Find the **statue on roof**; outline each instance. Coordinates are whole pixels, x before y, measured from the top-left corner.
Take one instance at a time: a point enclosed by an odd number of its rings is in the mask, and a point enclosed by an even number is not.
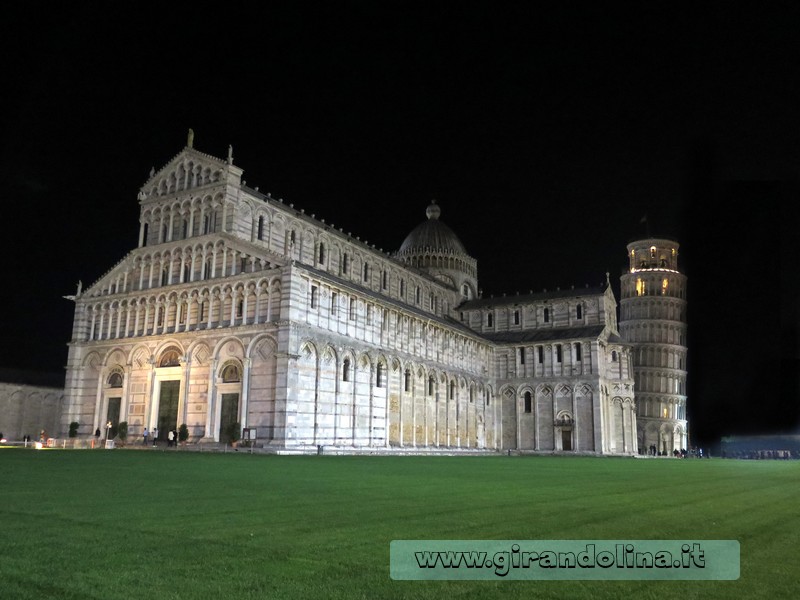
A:
[[[191,128],[188,130],[187,143],[187,147],[189,148],[193,148],[193,144],[194,134],[193,130]]]

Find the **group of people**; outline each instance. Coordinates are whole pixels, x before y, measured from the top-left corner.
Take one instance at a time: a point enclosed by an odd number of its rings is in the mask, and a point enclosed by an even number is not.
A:
[[[173,445],[177,447],[179,438],[177,429],[173,429],[167,432],[167,437],[168,447],[172,447]],[[155,427],[152,433],[152,443],[153,447],[157,446],[158,430],[159,428]],[[150,433],[146,427],[143,431],[143,445],[147,446]]]
[[[694,458],[704,458],[703,448],[693,448],[691,450],[683,449],[674,449],[671,453],[674,458],[685,458],[689,457]],[[640,447],[640,453],[650,456],[668,456],[670,453],[658,451],[656,445],[652,444],[646,450]]]

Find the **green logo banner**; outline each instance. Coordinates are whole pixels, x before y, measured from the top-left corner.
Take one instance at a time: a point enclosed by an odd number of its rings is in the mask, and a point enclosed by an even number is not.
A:
[[[396,580],[695,580],[737,580],[740,573],[740,546],[737,540],[395,540],[390,543],[390,577]]]

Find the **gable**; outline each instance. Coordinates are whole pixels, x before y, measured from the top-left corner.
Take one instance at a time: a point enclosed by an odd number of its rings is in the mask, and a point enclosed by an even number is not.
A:
[[[140,188],[139,197],[140,202],[155,201],[167,195],[174,195],[216,184],[222,183],[240,186],[243,170],[232,163],[232,149],[227,160],[223,160],[200,152],[187,146],[158,171],[153,170],[145,184]]]

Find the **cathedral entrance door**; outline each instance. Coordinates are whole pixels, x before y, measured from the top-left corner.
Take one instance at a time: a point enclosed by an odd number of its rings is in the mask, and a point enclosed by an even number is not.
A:
[[[168,381],[162,381],[160,387],[158,422],[158,440],[167,440],[169,431],[177,427],[178,404],[179,397],[180,380],[170,380]]]
[[[219,436],[220,442],[228,443],[232,441],[232,426],[238,422],[239,400],[239,393],[225,393],[221,395],[221,411]]]
[[[111,422],[112,426],[108,433],[108,438],[113,439],[117,435],[120,418],[120,414],[121,398],[108,398],[107,422]]]
[[[567,451],[572,451],[572,439],[571,430],[562,430],[562,450]]]

